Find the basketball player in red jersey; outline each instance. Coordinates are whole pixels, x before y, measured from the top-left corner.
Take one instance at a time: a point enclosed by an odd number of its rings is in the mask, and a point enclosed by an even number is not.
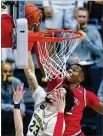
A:
[[[81,125],[80,125],[83,114],[83,111],[86,106],[87,106],[93,109],[97,112],[103,115],[103,103],[101,103],[97,96],[93,93],[91,91],[87,90],[82,86],[80,85],[81,83],[85,78],[86,72],[84,68],[84,67],[79,64],[72,64],[68,70],[67,70],[69,74],[70,77],[68,78],[67,76],[64,80],[64,82],[63,84],[67,85],[72,91],[74,95],[75,99],[75,105],[70,112],[67,112],[64,116],[66,125],[64,135],[62,136],[84,136],[83,132],[81,130]],[[53,84],[57,83],[61,80],[57,78],[54,81],[53,79]],[[52,89],[52,83],[51,83],[48,89],[49,92],[49,88]]]
[[[68,70],[67,70],[71,78],[66,77],[65,81],[64,79],[64,84],[65,84],[69,87],[70,87],[74,95],[75,99],[75,105],[72,109],[70,113],[66,113],[65,116],[65,121],[66,125],[64,135],[65,136],[75,135],[76,136],[82,136],[84,135],[81,130],[81,126],[80,123],[83,115],[83,111],[86,106],[88,106],[93,109],[97,112],[103,115],[103,103],[101,103],[96,95],[91,92],[87,90],[82,86],[80,85],[83,80],[84,80],[85,76],[85,71],[84,67],[80,66],[82,65],[76,64],[72,64]]]

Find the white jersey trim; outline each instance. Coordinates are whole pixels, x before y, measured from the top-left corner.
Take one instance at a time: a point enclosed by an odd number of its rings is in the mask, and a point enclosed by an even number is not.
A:
[[[84,87],[84,105],[86,108],[86,89]]]

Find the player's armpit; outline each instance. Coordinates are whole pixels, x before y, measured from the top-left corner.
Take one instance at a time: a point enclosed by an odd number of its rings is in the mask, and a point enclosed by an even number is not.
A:
[[[36,90],[34,89],[37,89],[39,85],[38,86],[38,82],[35,74],[31,69],[27,68],[24,70],[28,83],[29,87],[29,88],[32,93]]]
[[[101,102],[96,106],[95,105],[94,110],[99,113],[103,115],[103,103]]]

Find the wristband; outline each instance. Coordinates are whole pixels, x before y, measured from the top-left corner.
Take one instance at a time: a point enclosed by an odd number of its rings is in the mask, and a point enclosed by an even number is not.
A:
[[[18,104],[14,104],[14,108],[16,109],[20,109],[20,103]]]

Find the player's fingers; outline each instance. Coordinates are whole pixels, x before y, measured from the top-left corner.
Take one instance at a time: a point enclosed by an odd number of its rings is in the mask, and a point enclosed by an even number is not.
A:
[[[50,100],[50,101],[55,107],[55,100],[51,99],[53,100]]]
[[[21,83],[20,87],[20,91],[22,91],[23,93],[24,83]]]
[[[16,88],[16,94],[19,90],[20,86],[18,85]]]
[[[65,102],[65,95],[63,98],[63,102]]]
[[[53,96],[56,100],[57,96],[57,90],[53,90],[55,91],[53,92],[54,94]]]
[[[62,95],[59,89],[58,93],[58,97],[59,101],[62,99]]]
[[[16,94],[15,88],[13,86],[12,89],[13,94]]]

